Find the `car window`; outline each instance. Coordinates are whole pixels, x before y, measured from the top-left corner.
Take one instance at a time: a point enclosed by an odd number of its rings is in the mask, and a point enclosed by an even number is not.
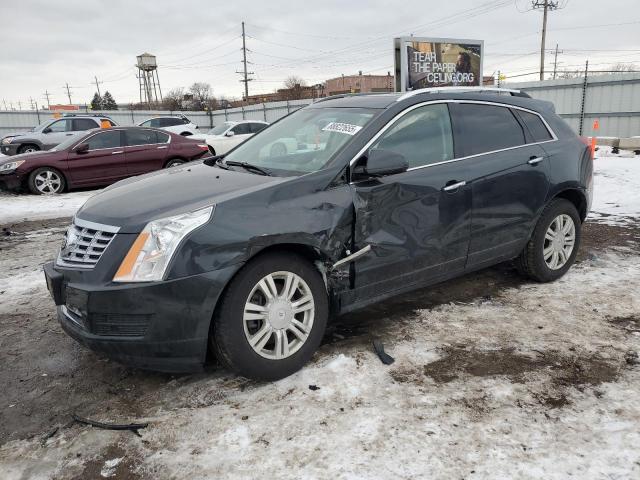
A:
[[[251,123],[250,125],[250,129],[251,133],[257,133],[261,130],[265,128],[267,125],[260,123]]]
[[[156,132],[157,138],[157,143],[167,143],[169,140],[169,134],[160,132]]]
[[[122,146],[121,141],[121,134],[119,130],[111,130],[104,132],[98,133],[90,137],[86,142],[89,146],[89,150],[105,149],[112,148],[116,148]]]
[[[169,127],[173,126],[182,125],[183,123],[184,122],[180,119],[176,118],[160,118],[159,121],[161,127]]]
[[[70,125],[67,124],[71,122],[70,121],[66,119],[62,119],[64,120],[59,120],[53,123],[46,128],[49,128],[51,132],[62,132],[69,131],[71,130]]]
[[[453,159],[453,138],[450,118],[447,104],[435,104],[417,108],[403,116],[380,137],[371,148],[388,150],[403,155],[411,168]]]
[[[156,132],[152,130],[142,129],[130,129],[126,131],[126,145],[129,146],[152,144],[158,143]]]
[[[152,122],[152,120],[148,120],[140,124],[140,126],[145,127],[150,127]]]
[[[247,134],[251,133],[249,125],[249,123],[242,123],[233,127],[232,130],[233,131],[235,135]]]
[[[83,131],[95,128],[98,126],[95,121],[90,119],[84,118],[77,119],[73,119],[73,131]]]
[[[544,123],[538,115],[528,112],[520,110],[516,110],[517,115],[519,115],[529,132],[532,142],[540,142],[550,140],[553,138]]]
[[[459,126],[459,133],[455,140],[461,144],[465,156],[484,153],[525,144],[525,138],[523,129],[509,108],[499,106],[480,104],[452,104],[452,111],[455,119]]]
[[[224,123],[213,128],[206,133],[209,135],[221,135],[225,133],[233,123],[229,122],[224,122]]]

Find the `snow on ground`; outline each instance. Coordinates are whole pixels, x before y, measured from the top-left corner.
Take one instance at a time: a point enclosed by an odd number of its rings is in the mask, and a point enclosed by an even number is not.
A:
[[[89,198],[99,192],[97,190],[88,191],[72,192],[59,195],[38,195],[24,194],[0,193],[0,224],[12,223],[22,221],[49,219],[50,218],[71,217],[85,202]]]
[[[289,479],[487,478],[492,479],[638,478],[640,474],[640,404],[637,400],[640,371],[625,364],[629,342],[640,348],[640,338],[617,329],[608,321],[640,312],[640,258],[608,253],[578,266],[557,283],[510,288],[493,299],[446,304],[399,319],[393,312],[377,326],[388,351],[397,361],[390,367],[383,365],[372,351],[369,342],[324,347],[311,364],[287,379],[271,383],[250,382],[222,372],[170,381],[156,395],[164,400],[136,421],[150,422],[139,438],[128,432],[114,432],[75,426],[48,440],[13,441],[0,448],[0,466],[6,478],[69,478],[90,470],[112,472],[121,464],[143,478],[254,478],[258,475]],[[105,421],[124,421],[105,412],[98,419]],[[576,384],[574,377],[584,375],[583,384]]]
[[[621,151],[619,155],[611,154],[611,147],[599,147],[594,162],[594,197],[590,215],[590,218],[609,223],[640,221],[640,157],[632,152]]]

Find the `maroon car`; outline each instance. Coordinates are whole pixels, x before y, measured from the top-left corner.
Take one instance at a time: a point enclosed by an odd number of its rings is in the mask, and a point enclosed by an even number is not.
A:
[[[60,193],[67,189],[107,185],[128,177],[174,166],[209,155],[207,144],[168,132],[151,128],[133,127],[117,127],[113,128],[90,130],[67,140],[50,150],[7,157],[0,160],[0,187],[13,190],[27,189],[36,194],[47,194]]]

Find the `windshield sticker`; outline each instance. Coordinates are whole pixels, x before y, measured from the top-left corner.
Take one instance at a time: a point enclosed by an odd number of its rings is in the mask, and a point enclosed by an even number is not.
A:
[[[336,132],[347,134],[352,136],[362,129],[361,126],[349,124],[345,123],[331,122],[322,129],[323,131]]]

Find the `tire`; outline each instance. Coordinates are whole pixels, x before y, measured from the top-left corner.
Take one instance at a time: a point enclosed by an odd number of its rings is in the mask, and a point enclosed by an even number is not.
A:
[[[563,276],[569,269],[574,262],[580,246],[581,236],[581,220],[577,210],[573,203],[565,199],[554,199],[544,209],[538,221],[530,239],[516,262],[519,271],[526,276],[539,282],[551,282]],[[558,237],[553,232],[559,230],[563,231],[570,229],[555,244],[552,238]],[[573,235],[569,226],[572,221]],[[573,237],[573,242],[570,251],[571,237]]]
[[[19,154],[30,153],[38,151],[40,151],[40,149],[37,145],[33,144],[25,144],[20,147],[17,152]]]
[[[289,376],[304,366],[310,359],[319,346],[324,334],[328,316],[328,300],[325,285],[322,277],[312,264],[299,255],[278,252],[261,255],[250,261],[230,283],[216,311],[210,340],[213,352],[222,364],[239,375],[256,380],[276,380]],[[270,274],[277,293],[284,296],[274,296],[270,309],[265,308],[267,297],[260,285],[273,292],[267,285]],[[287,284],[287,278],[296,279],[298,280],[290,302],[285,300],[284,288]],[[303,312],[294,313],[294,307],[299,307]],[[255,349],[249,342],[250,337],[254,341]],[[250,300],[252,306],[245,310]],[[303,301],[311,295],[311,301]],[[282,348],[277,349],[278,341]],[[302,299],[302,304],[296,305]]]
[[[179,166],[184,164],[185,162],[184,160],[176,158],[172,159],[171,159],[165,164],[165,168],[169,168]]]
[[[66,180],[63,174],[59,171],[51,167],[42,167],[32,171],[28,178],[28,186],[30,191],[35,194],[58,194],[63,192],[66,187]]]

